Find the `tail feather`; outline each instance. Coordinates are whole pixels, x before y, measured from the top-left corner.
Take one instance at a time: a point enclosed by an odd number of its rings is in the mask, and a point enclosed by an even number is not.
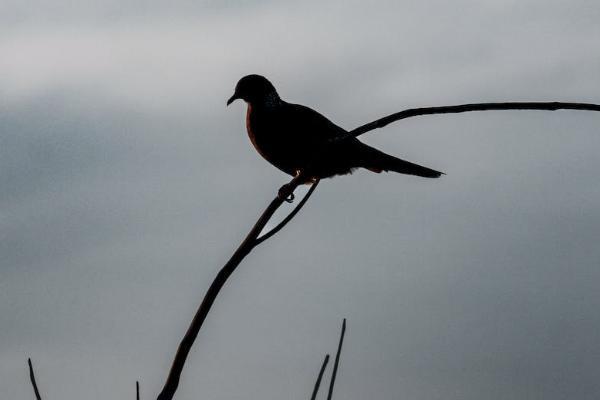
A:
[[[403,160],[387,154],[367,145],[361,143],[360,151],[361,155],[362,167],[378,173],[384,171],[393,171],[399,173],[430,178],[439,178],[443,173],[426,167]]]

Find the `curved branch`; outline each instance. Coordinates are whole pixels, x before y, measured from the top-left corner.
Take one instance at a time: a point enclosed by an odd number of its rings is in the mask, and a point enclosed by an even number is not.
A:
[[[255,240],[255,246],[260,244],[274,235],[284,227],[300,210],[308,200],[319,183],[319,179],[313,183],[308,191],[302,199],[290,213],[275,227],[265,234]]]
[[[29,358],[28,357],[28,362],[30,377],[31,383],[33,387],[35,395],[37,400],[42,400],[37,386],[33,368],[31,359]]]
[[[477,111],[502,110],[542,110],[553,111],[561,109],[565,109],[589,111],[600,111],[600,105],[589,103],[547,102],[501,102],[499,103],[478,103],[444,106],[417,108],[407,109],[384,117],[361,126],[349,132],[349,135],[342,136],[337,140],[343,140],[351,136],[356,137],[372,130],[384,127],[393,122],[411,117],[438,114],[459,113]]]
[[[283,203],[287,196],[281,196],[277,195],[271,202],[259,218],[246,237],[228,261],[219,272],[211,284],[194,316],[190,325],[179,345],[166,381],[160,394],[158,395],[157,400],[171,400],[176,392],[179,382],[181,373],[190,350],[217,296],[227,280],[241,262],[259,242],[257,240],[258,236],[275,212]],[[302,181],[301,177],[297,176],[284,186],[288,190],[293,191]]]

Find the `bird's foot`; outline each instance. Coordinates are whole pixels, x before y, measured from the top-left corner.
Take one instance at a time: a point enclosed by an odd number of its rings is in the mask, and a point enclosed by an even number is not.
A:
[[[280,199],[285,201],[289,203],[293,203],[295,197],[293,193],[294,188],[290,183],[284,185],[280,188],[278,192],[278,196]]]

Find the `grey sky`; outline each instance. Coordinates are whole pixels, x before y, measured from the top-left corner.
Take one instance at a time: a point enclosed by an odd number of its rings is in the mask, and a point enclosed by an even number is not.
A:
[[[347,129],[406,107],[481,101],[524,100],[600,101],[600,3],[595,1],[315,2],[158,2],[118,1],[56,2],[3,0],[0,32],[0,396],[12,399],[32,398],[25,358],[32,356],[45,399],[133,398],[135,379],[141,380],[143,398],[153,398],[161,387],[178,342],[209,283],[286,177],[258,156],[245,135],[243,104],[224,105],[240,76],[261,72],[272,80],[284,99],[313,106]],[[334,351],[341,317],[348,317],[348,332],[337,388],[338,399],[596,399],[600,390],[600,255],[599,114],[561,111],[480,113],[410,119],[364,136],[364,140],[395,155],[448,173],[439,181],[364,172],[323,182],[305,209],[283,232],[248,256],[219,297],[188,360],[177,399],[307,399],[324,352]]]

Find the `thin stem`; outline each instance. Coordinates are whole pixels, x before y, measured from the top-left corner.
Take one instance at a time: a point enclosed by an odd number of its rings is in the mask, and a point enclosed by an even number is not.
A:
[[[28,357],[28,362],[30,377],[31,383],[33,387],[35,395],[37,400],[42,400],[37,386],[34,372],[31,359],[29,358]]]
[[[251,251],[258,244],[256,239],[275,212],[282,204],[284,200],[285,196],[276,196],[264,211],[246,237],[228,261],[219,272],[211,284],[193,318],[191,323],[182,340],[175,355],[169,374],[161,392],[158,396],[156,400],[171,400],[176,392],[180,378],[185,362],[193,344],[217,296],[227,280],[235,270],[240,263]],[[296,177],[284,186],[293,191],[301,182],[300,177]]]
[[[260,244],[274,235],[282,229],[300,210],[308,200],[316,188],[320,180],[316,180],[311,186],[300,202],[296,206],[278,225],[265,234],[255,240],[255,246]]]
[[[332,398],[333,391],[339,364],[340,356],[345,333],[346,329],[346,320],[344,317],[341,330],[339,342],[332,373],[329,389],[328,396],[327,400],[331,400]]]
[[[596,104],[588,103],[550,102],[501,102],[499,103],[478,103],[444,106],[417,108],[407,109],[384,117],[361,126],[349,132],[349,134],[341,136],[335,140],[343,140],[349,136],[357,137],[365,133],[375,129],[384,127],[393,122],[411,117],[438,114],[459,113],[477,111],[502,110],[540,110],[553,111],[561,109],[565,109],[589,111],[600,111],[600,105]]]
[[[140,394],[139,381],[136,381],[136,400],[140,400]]]
[[[329,354],[326,354],[321,367],[316,381],[314,387],[311,397],[311,400],[315,400],[321,383],[322,378],[328,363],[329,359]]]

